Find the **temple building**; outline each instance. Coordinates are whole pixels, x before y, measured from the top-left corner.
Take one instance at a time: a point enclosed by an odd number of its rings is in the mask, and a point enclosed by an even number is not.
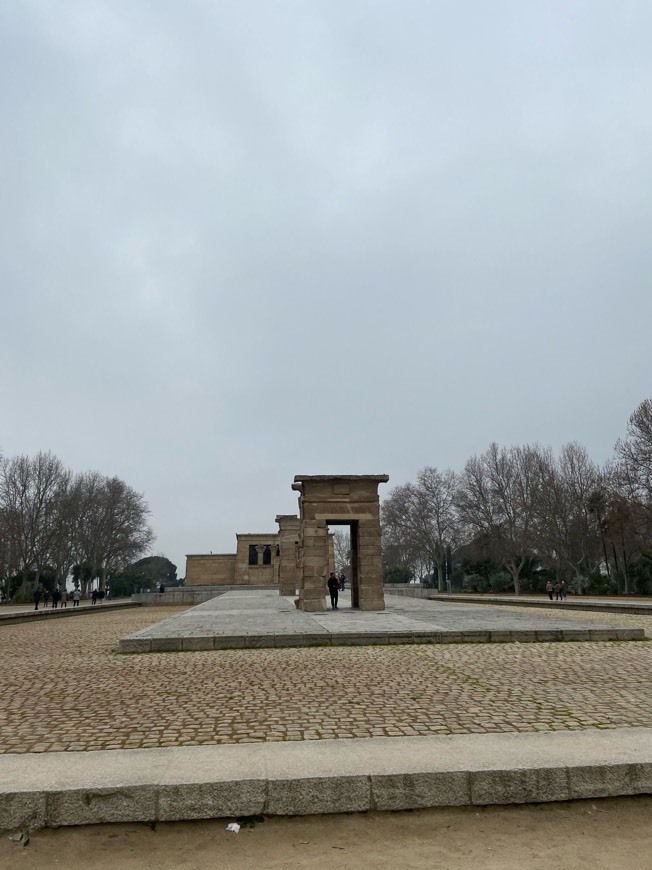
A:
[[[291,488],[298,493],[299,515],[276,515],[278,531],[270,533],[237,533],[236,553],[230,554],[189,554],[186,558],[186,587],[260,587],[277,588],[280,595],[293,596],[299,592],[294,604],[303,611],[324,611],[328,573],[335,570],[334,536],[329,527],[344,527],[349,529],[351,566],[350,589],[352,607],[364,610],[384,610],[383,574],[378,486],[388,481],[388,475],[378,475],[296,475]]]

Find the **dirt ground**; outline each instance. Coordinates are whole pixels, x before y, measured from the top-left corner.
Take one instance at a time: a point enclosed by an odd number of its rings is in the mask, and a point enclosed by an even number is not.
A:
[[[114,870],[152,868],[159,870],[238,870],[290,868],[332,868],[336,870],[404,870],[585,870],[650,870],[652,866],[652,796],[508,807],[438,809],[396,813],[376,813],[287,818],[269,818],[235,834],[225,830],[228,820],[160,824],[154,829],[147,825],[125,824],[34,831],[27,847],[10,840],[5,832],[0,839],[0,867],[5,870],[33,870],[56,867],[65,870]]]

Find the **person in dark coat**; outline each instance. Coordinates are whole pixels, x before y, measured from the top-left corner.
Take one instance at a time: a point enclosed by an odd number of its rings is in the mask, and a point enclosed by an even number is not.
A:
[[[35,610],[39,610],[39,604],[41,600],[42,594],[40,588],[37,587],[34,592],[33,598],[35,605]]]
[[[328,581],[328,589],[330,594],[331,602],[332,609],[337,609],[338,599],[339,581],[334,572],[331,572]]]

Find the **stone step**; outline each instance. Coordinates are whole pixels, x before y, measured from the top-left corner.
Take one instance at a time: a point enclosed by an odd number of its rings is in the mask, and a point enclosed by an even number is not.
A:
[[[149,822],[263,815],[290,815],[419,809],[424,807],[531,803],[652,793],[652,728],[624,728],[571,732],[514,733],[260,743],[159,749],[0,755],[0,828],[7,829],[119,822]]]
[[[121,639],[118,650],[122,653],[144,653],[170,651],[189,651],[258,648],[418,644],[513,643],[630,641],[645,640],[645,630],[636,628],[595,628],[589,629],[579,628],[534,631],[528,630],[499,630],[493,631],[473,630],[451,631],[354,631],[322,633],[296,633],[276,634],[272,633],[204,634],[197,633],[187,636],[137,637],[132,635]]]

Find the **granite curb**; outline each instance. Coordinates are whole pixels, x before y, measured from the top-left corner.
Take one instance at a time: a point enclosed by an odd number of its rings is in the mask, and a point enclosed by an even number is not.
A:
[[[69,606],[62,609],[52,609],[28,610],[21,612],[4,614],[0,611],[0,625],[7,624],[13,624],[70,617],[127,609],[138,608],[142,606],[140,603],[129,601],[122,603],[103,603],[95,606],[87,605],[76,607]]]
[[[432,601],[459,604],[466,604],[554,609],[561,611],[576,611],[618,613],[652,616],[652,603],[589,602],[585,603],[576,598],[559,601],[552,601],[546,598],[541,600],[529,600],[516,597],[508,598],[473,596],[437,594],[431,592],[427,595],[415,596]],[[407,593],[392,590],[388,593],[386,588],[385,593],[399,597]]]
[[[641,641],[646,639],[644,628],[593,628],[589,629],[508,630],[414,631],[381,632],[377,631],[281,634],[247,634],[219,635],[213,634],[171,637],[129,637],[119,640],[119,653],[141,653],[179,651],[195,651],[258,648],[410,644],[508,643],[567,642]]]
[[[602,731],[520,733],[330,740],[161,749],[7,755],[0,757],[0,829],[12,829],[119,822],[173,821],[255,815],[283,815],[402,810],[442,806],[532,803],[652,793],[652,728],[625,728]]]

